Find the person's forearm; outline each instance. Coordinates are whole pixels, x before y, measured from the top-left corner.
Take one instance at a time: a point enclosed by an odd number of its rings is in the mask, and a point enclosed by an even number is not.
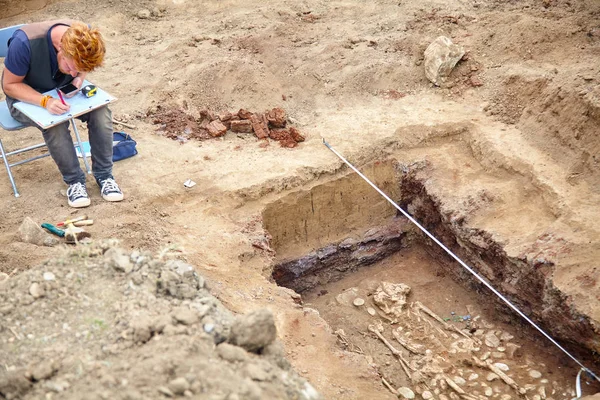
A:
[[[40,105],[41,100],[43,97],[43,95],[35,90],[25,83],[20,82],[18,83],[4,84],[3,88],[6,95],[18,100],[28,103],[36,105]]]

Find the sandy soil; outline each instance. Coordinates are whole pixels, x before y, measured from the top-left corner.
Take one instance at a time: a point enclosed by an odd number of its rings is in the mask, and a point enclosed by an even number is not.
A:
[[[102,28],[108,45],[106,65],[89,78],[120,99],[112,107],[115,118],[136,127],[124,129],[138,141],[139,156],[116,163],[114,172],[127,198],[120,204],[104,203],[90,178],[92,205],[86,212],[96,221],[89,229],[94,239],[117,238],[126,249],[145,249],[156,252],[171,246],[181,250],[180,258],[195,266],[208,280],[215,296],[234,312],[246,312],[265,307],[272,309],[291,364],[328,398],[387,398],[391,396],[361,355],[344,352],[322,317],[297,307],[289,290],[277,287],[269,277],[274,261],[314,249],[316,236],[275,253],[269,246],[270,233],[261,225],[264,208],[291,192],[302,192],[346,174],[349,170],[321,143],[324,138],[358,167],[389,158],[406,165],[426,165],[416,173],[430,195],[439,200],[441,212],[460,220],[463,228],[487,233],[509,259],[518,260],[549,279],[548,290],[557,290],[570,313],[582,316],[587,334],[581,353],[600,352],[596,334],[600,316],[597,260],[600,255],[598,216],[600,92],[598,58],[600,54],[600,4],[594,0],[372,2],[326,1],[280,2],[239,1],[199,2],[189,0],[129,1],[107,0],[56,1],[24,0],[17,7],[0,0],[0,26],[64,17],[84,19]],[[78,213],[66,206],[65,188],[52,161],[47,159],[14,168],[22,198],[14,199],[6,174],[0,175],[0,271],[14,276],[58,254],[62,250],[20,242],[16,231],[26,216],[40,222],[57,222]],[[221,137],[204,140],[192,139],[184,128],[176,141],[165,136],[166,127],[154,124],[156,110],[175,109],[197,121],[202,109],[236,112],[240,109],[263,111],[280,106],[307,139],[294,148],[284,148],[275,141],[229,132]],[[439,35],[445,35],[468,51],[443,87],[434,87],[425,77],[422,52]],[[31,129],[1,135],[6,147],[39,141],[39,132]],[[518,299],[521,286],[489,266],[483,273]],[[547,325],[560,316],[537,309],[536,316]],[[569,341],[568,327],[553,331]],[[189,190],[182,185],[189,178],[198,184]],[[334,199],[322,207],[337,208]],[[526,309],[536,308],[526,300]]]

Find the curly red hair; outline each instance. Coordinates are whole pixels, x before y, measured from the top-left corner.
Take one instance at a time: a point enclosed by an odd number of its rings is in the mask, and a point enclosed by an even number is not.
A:
[[[65,54],[74,60],[75,66],[79,72],[89,72],[102,65],[103,63],[106,50],[103,38],[98,29],[89,27],[88,25],[78,22],[71,25],[64,34],[61,39],[61,47]]]

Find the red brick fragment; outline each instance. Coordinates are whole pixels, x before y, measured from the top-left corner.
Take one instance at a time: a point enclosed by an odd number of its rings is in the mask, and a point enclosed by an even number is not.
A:
[[[227,128],[224,124],[217,120],[215,120],[208,124],[207,130],[212,137],[218,137],[223,136],[227,132]]]
[[[286,129],[272,129],[269,134],[269,136],[271,139],[279,141],[291,137],[290,132]]]
[[[202,109],[201,111],[200,109],[200,114],[201,118],[208,119],[209,121],[210,122],[215,120],[218,119],[218,116],[212,111],[208,109]]]
[[[233,115],[228,111],[224,111],[226,112],[220,113],[218,117],[220,121],[225,122],[231,120]]]
[[[301,142],[305,141],[305,137],[301,134],[300,134],[299,130],[293,127],[289,127],[291,128],[289,129],[291,137],[297,142]]]
[[[268,137],[269,133],[268,122],[264,114],[252,114],[250,117],[250,121],[252,122],[252,126],[255,134],[259,139],[264,139]]]
[[[252,133],[253,131],[252,122],[249,120],[234,120],[230,121],[231,125],[230,129],[234,132],[247,133]]]
[[[289,130],[285,129],[279,129],[275,130],[271,130],[269,137],[274,140],[278,141],[282,147],[292,148],[297,146],[297,143],[292,136]]]
[[[252,115],[253,114],[249,111],[244,109],[240,109],[237,114],[238,115],[240,119],[250,119],[250,118]]]
[[[284,128],[286,125],[287,119],[286,114],[284,110],[280,108],[274,108],[268,112],[267,115],[267,119],[269,123],[272,127],[279,128]]]

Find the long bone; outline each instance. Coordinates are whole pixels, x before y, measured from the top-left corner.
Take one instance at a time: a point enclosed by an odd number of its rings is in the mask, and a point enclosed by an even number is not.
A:
[[[393,346],[373,325],[369,325],[368,330],[376,335],[388,348],[392,353],[398,360],[402,368],[410,380],[412,379],[411,375],[409,371],[410,367],[407,360],[405,360],[400,351],[393,347]]]

